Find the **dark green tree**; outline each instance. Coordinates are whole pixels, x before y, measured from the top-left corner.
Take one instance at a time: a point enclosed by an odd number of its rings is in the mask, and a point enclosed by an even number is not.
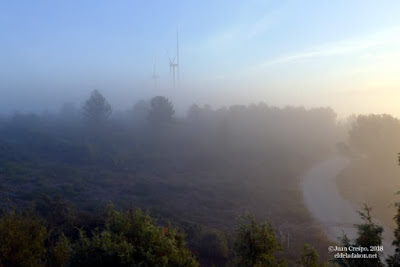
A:
[[[150,108],[148,117],[151,122],[158,123],[164,123],[171,122],[174,114],[175,112],[172,104],[166,97],[162,96],[156,96],[151,99],[150,104]]]
[[[42,195],[40,200],[36,201],[36,211],[40,217],[44,219],[48,228],[52,230],[50,235],[58,237],[60,235],[64,234],[70,237],[75,231],[74,226],[76,226],[76,218],[75,211],[71,203],[67,201],[60,195],[58,195],[53,198],[47,195]]]
[[[371,212],[372,208],[365,204],[364,203],[363,211],[357,211],[364,223],[355,225],[357,232],[357,238],[353,241],[348,238],[345,234],[340,238],[341,245],[347,247],[351,246],[356,247],[364,247],[368,248],[382,245],[382,239],[383,227],[378,225],[373,222]],[[381,252],[371,251],[365,251],[361,252],[356,252],[371,255],[371,258],[360,259],[358,258],[339,259],[335,259],[335,262],[341,266],[351,266],[349,267],[358,266],[363,266],[367,267],[371,266],[383,266],[383,263],[381,261]],[[377,253],[377,257],[374,257],[370,254],[374,254]]]
[[[215,265],[220,266],[225,266],[230,256],[230,251],[227,237],[225,233],[221,231],[214,229],[201,229],[197,234],[195,238],[190,241],[192,250],[196,252],[199,261],[201,265],[211,266]]]
[[[40,220],[30,212],[22,213],[13,210],[9,212],[5,211],[1,214],[0,223],[0,266],[42,266],[46,256],[46,250],[45,243],[47,235],[47,230]]]
[[[186,246],[183,234],[171,227],[167,227],[161,228],[156,226],[152,218],[140,210],[129,210],[125,212],[121,212],[117,211],[110,205],[107,210],[107,216],[104,229],[98,229],[92,232],[90,237],[82,230],[80,230],[80,238],[73,248],[73,254],[71,260],[71,265],[76,266],[199,266]]]
[[[88,100],[87,99],[85,103],[83,106],[83,115],[86,121],[92,125],[95,124],[99,124],[103,123],[108,119],[112,112],[111,106],[107,101],[103,95],[97,90],[93,90]]]
[[[286,266],[286,262],[276,257],[275,253],[281,250],[281,247],[277,240],[275,233],[271,225],[266,222],[262,223],[258,223],[254,217],[250,215],[246,215],[244,216],[240,216],[237,220],[237,224],[235,232],[234,249],[237,258],[236,260],[238,266]]]
[[[64,266],[68,261],[71,246],[69,241],[62,233],[57,239],[51,236],[52,231],[47,229],[44,222],[30,210],[24,212],[13,209],[10,211],[3,211],[0,218],[0,266]]]
[[[308,267],[326,267],[329,265],[326,263],[320,262],[319,260],[319,256],[316,250],[308,244],[305,244],[299,260],[300,261],[298,261],[301,266]]]

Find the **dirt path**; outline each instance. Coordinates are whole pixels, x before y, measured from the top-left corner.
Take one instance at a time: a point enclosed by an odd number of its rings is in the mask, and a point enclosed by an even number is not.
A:
[[[350,163],[350,160],[344,157],[337,156],[328,160],[321,162],[310,170],[304,177],[302,185],[302,190],[305,203],[312,215],[322,226],[327,236],[333,241],[337,242],[337,238],[341,236],[343,231],[352,239],[357,235],[353,225],[362,222],[356,211],[362,208],[359,203],[352,203],[342,197],[337,187],[336,180],[337,175]],[[385,230],[383,236],[384,255],[388,255],[392,254],[394,250],[391,244],[393,237],[393,229],[384,226]]]

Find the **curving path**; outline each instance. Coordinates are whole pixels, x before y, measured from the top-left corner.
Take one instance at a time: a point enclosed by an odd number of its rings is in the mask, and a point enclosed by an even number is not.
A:
[[[336,177],[351,161],[347,158],[338,156],[322,162],[315,166],[307,172],[303,179],[302,190],[305,203],[312,215],[322,226],[327,236],[333,241],[337,241],[341,235],[343,230],[352,240],[356,235],[356,231],[353,225],[362,222],[356,211],[360,207],[343,198],[338,190],[336,182]],[[394,250],[391,244],[393,237],[393,229],[384,226],[385,230],[383,236],[384,255],[388,255],[392,254]]]

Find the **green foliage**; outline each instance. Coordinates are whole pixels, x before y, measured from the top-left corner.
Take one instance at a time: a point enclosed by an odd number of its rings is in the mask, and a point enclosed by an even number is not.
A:
[[[305,244],[302,252],[300,258],[300,260],[298,261],[301,266],[308,267],[327,267],[328,265],[327,263],[323,263],[319,261],[319,256],[316,250],[308,244]]]
[[[222,233],[216,230],[209,230],[211,231],[207,231],[201,235],[200,242],[201,244],[202,254],[206,256],[206,258],[217,259],[221,261],[225,261],[228,259],[229,255],[229,249],[228,244],[226,239],[222,234]]]
[[[107,121],[107,127],[93,127],[87,122],[85,126],[77,119],[67,120],[68,115],[53,114],[36,116],[22,116],[11,123],[9,119],[0,124],[0,182],[3,187],[0,198],[3,204],[9,197],[22,206],[32,199],[36,202],[43,193],[53,196],[61,194],[89,216],[97,216],[104,200],[113,200],[121,208],[133,203],[141,207],[161,211],[160,220],[171,221],[178,226],[183,221],[204,225],[207,230],[188,242],[202,263],[221,265],[231,256],[227,251],[227,236],[208,227],[226,230],[233,228],[236,207],[251,208],[256,215],[269,211],[271,215],[295,223],[306,224],[312,221],[297,188],[297,177],[323,156],[331,145],[330,138],[336,123],[330,110],[307,110],[303,108],[277,108],[262,104],[213,110],[210,106],[194,107],[186,118],[173,118],[174,111],[171,103],[164,97],[155,97],[151,105],[147,101],[137,105],[131,114],[117,114]],[[57,203],[44,203],[41,213],[51,234],[48,248],[56,246],[62,232],[71,241],[73,247],[80,234],[72,226],[82,227],[90,245],[94,236],[105,245],[110,236],[112,242],[119,244],[115,233],[104,229],[104,221],[100,219],[92,224],[85,222],[80,213],[73,219],[67,208]],[[297,249],[314,237],[305,231],[296,233],[290,244],[293,252],[285,251],[287,257],[294,262],[299,254]],[[86,119],[96,122],[91,116],[88,111]],[[106,231],[112,235],[100,235]],[[95,103],[90,98],[86,103]],[[318,236],[318,241],[326,242]]]
[[[110,205],[107,210],[107,216],[104,229],[98,229],[92,232],[92,236],[90,239],[81,228],[78,242],[74,246],[74,250],[71,262],[72,266],[105,266],[109,265],[122,266],[197,266],[197,263],[189,251],[185,248],[184,236],[175,229],[171,227],[160,228],[155,225],[152,218],[140,210],[135,210],[131,209],[126,212],[118,212]]]
[[[112,110],[110,105],[104,97],[99,91],[95,90],[93,90],[90,97],[85,103],[83,107],[83,114],[85,119],[93,126],[93,124],[97,124],[102,123],[108,119],[111,114]]]
[[[46,256],[46,252],[45,243],[47,235],[47,230],[38,217],[32,215],[31,212],[19,213],[14,210],[10,211],[11,212],[3,211],[0,220],[0,266],[42,266]]]
[[[386,259],[387,265],[387,266],[394,267],[400,266],[400,255],[397,251],[395,254],[390,256]]]
[[[382,244],[382,237],[383,227],[375,224],[372,220],[372,216],[371,214],[372,208],[365,204],[364,205],[364,211],[358,211],[359,214],[361,218],[365,223],[356,225],[358,236],[355,242],[358,245],[364,247],[374,246],[378,246]]]
[[[250,215],[246,215],[238,218],[237,221],[237,225],[235,235],[234,249],[237,257],[238,266],[286,266],[285,261],[277,258],[274,254],[281,249],[281,247],[277,240],[276,236],[273,229],[270,224],[266,222],[262,223],[258,223],[254,217]]]
[[[204,229],[200,227],[196,229],[194,227],[189,231],[193,238],[190,241],[192,250],[198,257],[200,264],[208,266],[214,265],[221,266],[225,266],[229,260],[230,254],[230,250],[228,242],[227,235],[223,232],[216,229]]]
[[[357,211],[364,222],[363,224],[356,224],[355,226],[357,230],[357,238],[353,241],[348,238],[345,234],[340,238],[341,244],[343,246],[350,247],[348,246],[359,247],[381,246],[382,244],[382,239],[383,227],[375,224],[372,220],[372,216],[371,214],[372,208],[365,204],[364,203],[363,211]],[[381,252],[369,251],[358,252],[358,253],[369,254],[373,254],[378,253],[378,258],[358,259],[335,259],[336,263],[342,266],[383,266],[381,259]]]
[[[94,229],[87,235],[83,229],[79,229],[79,235],[76,241],[70,241],[60,230],[66,227],[64,219],[57,220],[53,215],[58,214],[62,217],[69,217],[68,207],[58,199],[54,201],[46,197],[45,201],[50,202],[48,206],[50,210],[46,217],[48,220],[47,225],[51,226],[53,230],[48,230],[40,219],[31,212],[4,211],[0,219],[0,266],[128,266],[199,266],[186,246],[183,234],[170,226],[162,228],[156,226],[152,218],[140,210],[131,209],[125,212],[116,211],[111,204],[107,209],[103,227]],[[53,211],[52,207],[60,207],[61,211]]]
[[[96,231],[92,232],[92,236],[90,239],[81,228],[79,234],[79,239],[73,246],[72,256],[70,261],[72,266],[108,266],[113,264],[116,266],[124,266],[125,261],[129,261],[129,257],[133,252],[133,247],[126,242],[122,237],[118,238],[118,236],[113,236],[107,231],[100,232]]]
[[[48,250],[48,255],[47,257],[49,266],[63,266],[68,262],[70,253],[71,253],[71,243],[67,237],[63,234],[58,238],[58,239],[55,244],[51,246]]]
[[[76,220],[75,216],[75,212],[71,204],[66,201],[59,195],[53,198],[52,198],[47,195],[42,195],[41,199],[37,202],[36,206],[36,210],[39,215],[45,220],[47,225],[51,229],[51,235],[57,237],[64,234],[71,237]]]
[[[394,220],[396,224],[396,230],[395,228],[394,235],[395,239],[394,239],[392,244],[395,248],[395,254],[388,257],[387,262],[388,266],[400,266],[400,201],[398,201],[394,203],[394,205],[396,209],[396,213],[393,219],[395,219]],[[400,191],[395,194],[400,195]]]

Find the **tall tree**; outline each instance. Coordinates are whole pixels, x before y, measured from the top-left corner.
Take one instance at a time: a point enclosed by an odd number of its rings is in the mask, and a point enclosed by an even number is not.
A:
[[[166,97],[162,96],[156,96],[151,99],[150,103],[149,120],[156,123],[160,123],[171,122],[174,114],[175,112],[172,104]]]
[[[108,119],[112,112],[111,106],[107,101],[103,95],[97,90],[93,90],[89,98],[85,103],[83,107],[83,114],[85,119],[91,124],[99,124],[104,122]]]
[[[365,204],[364,203],[363,211],[357,211],[364,223],[355,225],[357,232],[357,238],[352,242],[345,234],[340,238],[342,246],[347,247],[351,246],[356,247],[365,247],[369,249],[371,246],[378,247],[382,245],[382,239],[383,227],[374,223],[371,214],[372,208]],[[362,252],[356,252],[358,253],[367,254],[367,258],[361,258],[335,259],[335,262],[341,266],[351,266],[349,267],[358,266],[363,266],[367,267],[371,266],[383,266],[381,259],[381,252],[373,251],[364,251]],[[376,253],[376,257],[372,256]]]

